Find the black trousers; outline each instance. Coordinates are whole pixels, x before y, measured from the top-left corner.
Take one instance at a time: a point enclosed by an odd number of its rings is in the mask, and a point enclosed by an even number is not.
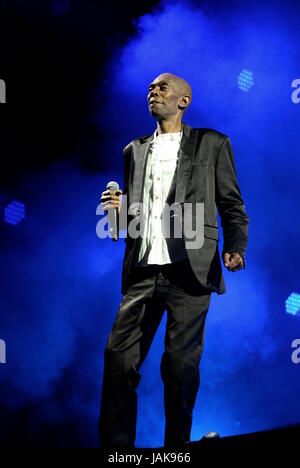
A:
[[[191,269],[188,259],[162,266],[157,265],[135,268],[131,284],[123,298],[108,339],[104,354],[104,367],[99,427],[100,448],[134,447],[136,432],[137,408],[137,389],[141,376],[139,370],[146,357],[157,329],[166,309],[167,313],[167,323],[165,335],[165,348],[161,362],[161,375],[164,385],[165,425],[164,447],[180,447],[190,439],[192,420],[192,414],[200,381],[199,364],[203,348],[205,321],[211,298],[211,291],[203,289]]]

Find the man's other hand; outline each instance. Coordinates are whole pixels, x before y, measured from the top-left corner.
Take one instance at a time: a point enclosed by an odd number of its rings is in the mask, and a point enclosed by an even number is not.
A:
[[[234,272],[240,270],[244,265],[244,263],[242,257],[237,253],[227,253],[227,252],[223,254],[223,259],[224,265],[227,269],[229,271]]]

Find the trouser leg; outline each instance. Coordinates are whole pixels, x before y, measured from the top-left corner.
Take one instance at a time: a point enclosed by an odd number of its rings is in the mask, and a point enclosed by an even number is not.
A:
[[[155,284],[155,277],[149,277],[131,286],[121,303],[107,343],[104,355],[104,367],[101,404],[99,423],[99,430],[100,446],[105,448],[120,447],[134,447],[136,432],[137,404],[137,395],[136,391],[141,375],[138,371],[147,354],[164,312],[164,307],[162,303],[158,303],[153,296]]]
[[[198,295],[187,293],[176,284],[173,288],[171,277],[166,303],[168,317],[165,338],[165,349],[161,363],[161,373],[164,384],[164,396],[166,423],[165,428],[165,438],[164,443],[165,447],[176,447],[181,446],[190,439],[193,411],[200,381],[199,365],[203,349],[204,340],[205,322],[211,298],[211,294],[206,291]]]

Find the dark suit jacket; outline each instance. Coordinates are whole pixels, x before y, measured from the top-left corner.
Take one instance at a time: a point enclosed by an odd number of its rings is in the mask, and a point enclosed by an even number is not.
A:
[[[229,138],[225,135],[215,130],[203,128],[193,128],[183,122],[183,133],[179,150],[177,167],[167,200],[178,204],[204,202],[204,242],[202,247],[198,249],[186,249],[192,269],[200,283],[208,291],[223,294],[226,290],[223,275],[218,245],[219,241],[217,211],[219,211],[224,240],[223,247],[223,252],[238,252],[244,260],[245,269],[245,254],[248,238],[248,227],[249,221],[239,187],[232,148]],[[138,202],[142,203],[143,191],[143,186],[148,149],[153,139],[153,133],[133,140],[123,149],[124,161],[124,187],[123,192],[127,197],[127,215],[130,204]],[[126,244],[122,273],[122,294],[125,294],[130,284],[132,268],[136,260],[139,250],[141,237],[134,239],[128,236],[125,240]],[[140,214],[135,213],[128,216],[128,223],[135,216]],[[183,238],[183,249],[187,240]]]

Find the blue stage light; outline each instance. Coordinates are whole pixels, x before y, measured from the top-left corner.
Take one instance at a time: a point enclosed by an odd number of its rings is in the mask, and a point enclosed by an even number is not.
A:
[[[300,317],[300,294],[294,293],[292,293],[288,298],[285,303],[286,305],[286,313],[293,315],[299,315]]]
[[[241,90],[245,92],[248,92],[250,88],[254,85],[253,74],[254,73],[246,69],[243,69],[239,75],[238,78],[238,85]]]
[[[16,225],[20,223],[25,217],[25,205],[21,202],[14,200],[5,208],[4,219],[5,223]]]

